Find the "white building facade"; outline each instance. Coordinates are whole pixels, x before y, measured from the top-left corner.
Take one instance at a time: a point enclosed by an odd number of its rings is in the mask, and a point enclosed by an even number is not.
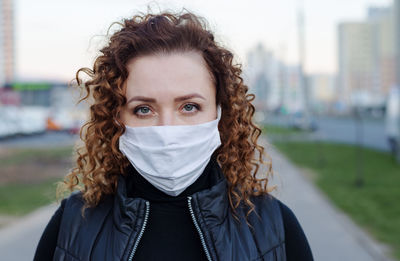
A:
[[[340,23],[338,27],[338,95],[337,99],[342,101],[349,107],[383,107],[390,88],[396,83],[396,64],[395,41],[394,12],[392,7],[372,7],[368,9],[368,15],[365,21],[349,22]]]

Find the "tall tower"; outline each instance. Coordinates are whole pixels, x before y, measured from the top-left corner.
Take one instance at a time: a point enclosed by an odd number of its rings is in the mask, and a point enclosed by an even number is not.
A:
[[[396,71],[396,85],[400,86],[400,0],[394,0],[394,17],[395,23],[394,21],[395,35],[395,41],[396,51],[395,49],[396,57],[396,64],[397,62]]]
[[[299,85],[301,90],[302,96],[303,110],[304,114],[307,120],[310,115],[309,96],[309,92],[306,78],[305,67],[306,59],[305,36],[305,23],[304,4],[304,0],[298,0],[297,14],[298,34],[298,43],[299,65]]]
[[[10,83],[14,80],[15,70],[15,53],[14,44],[15,40],[14,31],[14,15],[13,0],[0,0],[0,88],[6,83]]]
[[[396,71],[396,84],[399,89],[400,83],[400,0],[394,0],[394,17],[395,23],[394,21],[395,35],[395,41],[396,51],[395,49],[396,57],[396,64],[397,62]],[[397,160],[400,164],[400,149],[397,149]],[[397,143],[400,147],[400,133],[398,133],[397,139]],[[400,114],[400,101],[399,103],[398,114],[399,116]],[[398,119],[398,125],[400,125],[400,119]],[[398,130],[400,130],[400,126],[398,126]]]

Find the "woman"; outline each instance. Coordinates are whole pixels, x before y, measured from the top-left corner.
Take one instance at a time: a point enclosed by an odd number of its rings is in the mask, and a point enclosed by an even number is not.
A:
[[[114,33],[95,61],[93,69],[83,68],[77,71],[76,79],[80,85],[79,72],[85,72],[91,78],[83,84],[87,94],[83,99],[92,99],[90,118],[80,133],[85,145],[78,150],[77,166],[64,179],[64,188],[74,192],[62,202],[43,233],[35,254],[35,260],[144,260],[312,260],[311,250],[301,227],[292,211],[269,193],[273,190],[266,185],[272,168],[263,161],[264,148],[256,142],[262,131],[251,121],[254,113],[253,99],[242,79],[240,65],[233,64],[233,54],[216,43],[204,20],[190,12],[176,14],[164,12],[159,14],[144,14],[125,20],[120,30]],[[268,165],[266,171],[259,165]]]

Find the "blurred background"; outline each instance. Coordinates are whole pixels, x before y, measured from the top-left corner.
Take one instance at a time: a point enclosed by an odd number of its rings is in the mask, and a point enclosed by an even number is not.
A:
[[[81,67],[91,67],[100,49],[107,41],[107,30],[112,22],[120,21],[150,7],[154,12],[167,9],[178,11],[184,7],[206,18],[218,42],[234,52],[236,62],[243,64],[243,77],[251,92],[255,94],[255,120],[263,131],[261,141],[271,156],[279,188],[277,196],[292,209],[303,226],[316,260],[400,260],[400,0],[289,0],[271,1],[261,0],[239,1],[218,0],[212,1],[180,0],[173,1],[79,0],[0,0],[0,252],[6,260],[31,260],[39,237],[56,207],[55,200],[55,184],[74,166],[73,147],[79,139],[79,131],[87,116],[88,105],[84,103],[76,104],[80,93],[70,86],[76,72]]]

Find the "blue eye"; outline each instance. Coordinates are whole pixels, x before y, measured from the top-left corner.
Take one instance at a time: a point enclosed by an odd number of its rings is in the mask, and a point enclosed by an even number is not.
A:
[[[187,115],[188,114],[193,114],[201,110],[200,105],[196,104],[188,103],[189,104],[185,104],[183,108]]]
[[[148,107],[142,106],[140,106],[134,109],[134,114],[136,114],[138,116],[144,116],[149,114],[150,110],[150,108]]]
[[[186,104],[184,107],[186,111],[192,111],[195,107],[195,105],[191,104]]]
[[[139,110],[140,112],[145,114],[149,112],[150,111],[149,108],[145,107],[143,107],[139,108]]]

